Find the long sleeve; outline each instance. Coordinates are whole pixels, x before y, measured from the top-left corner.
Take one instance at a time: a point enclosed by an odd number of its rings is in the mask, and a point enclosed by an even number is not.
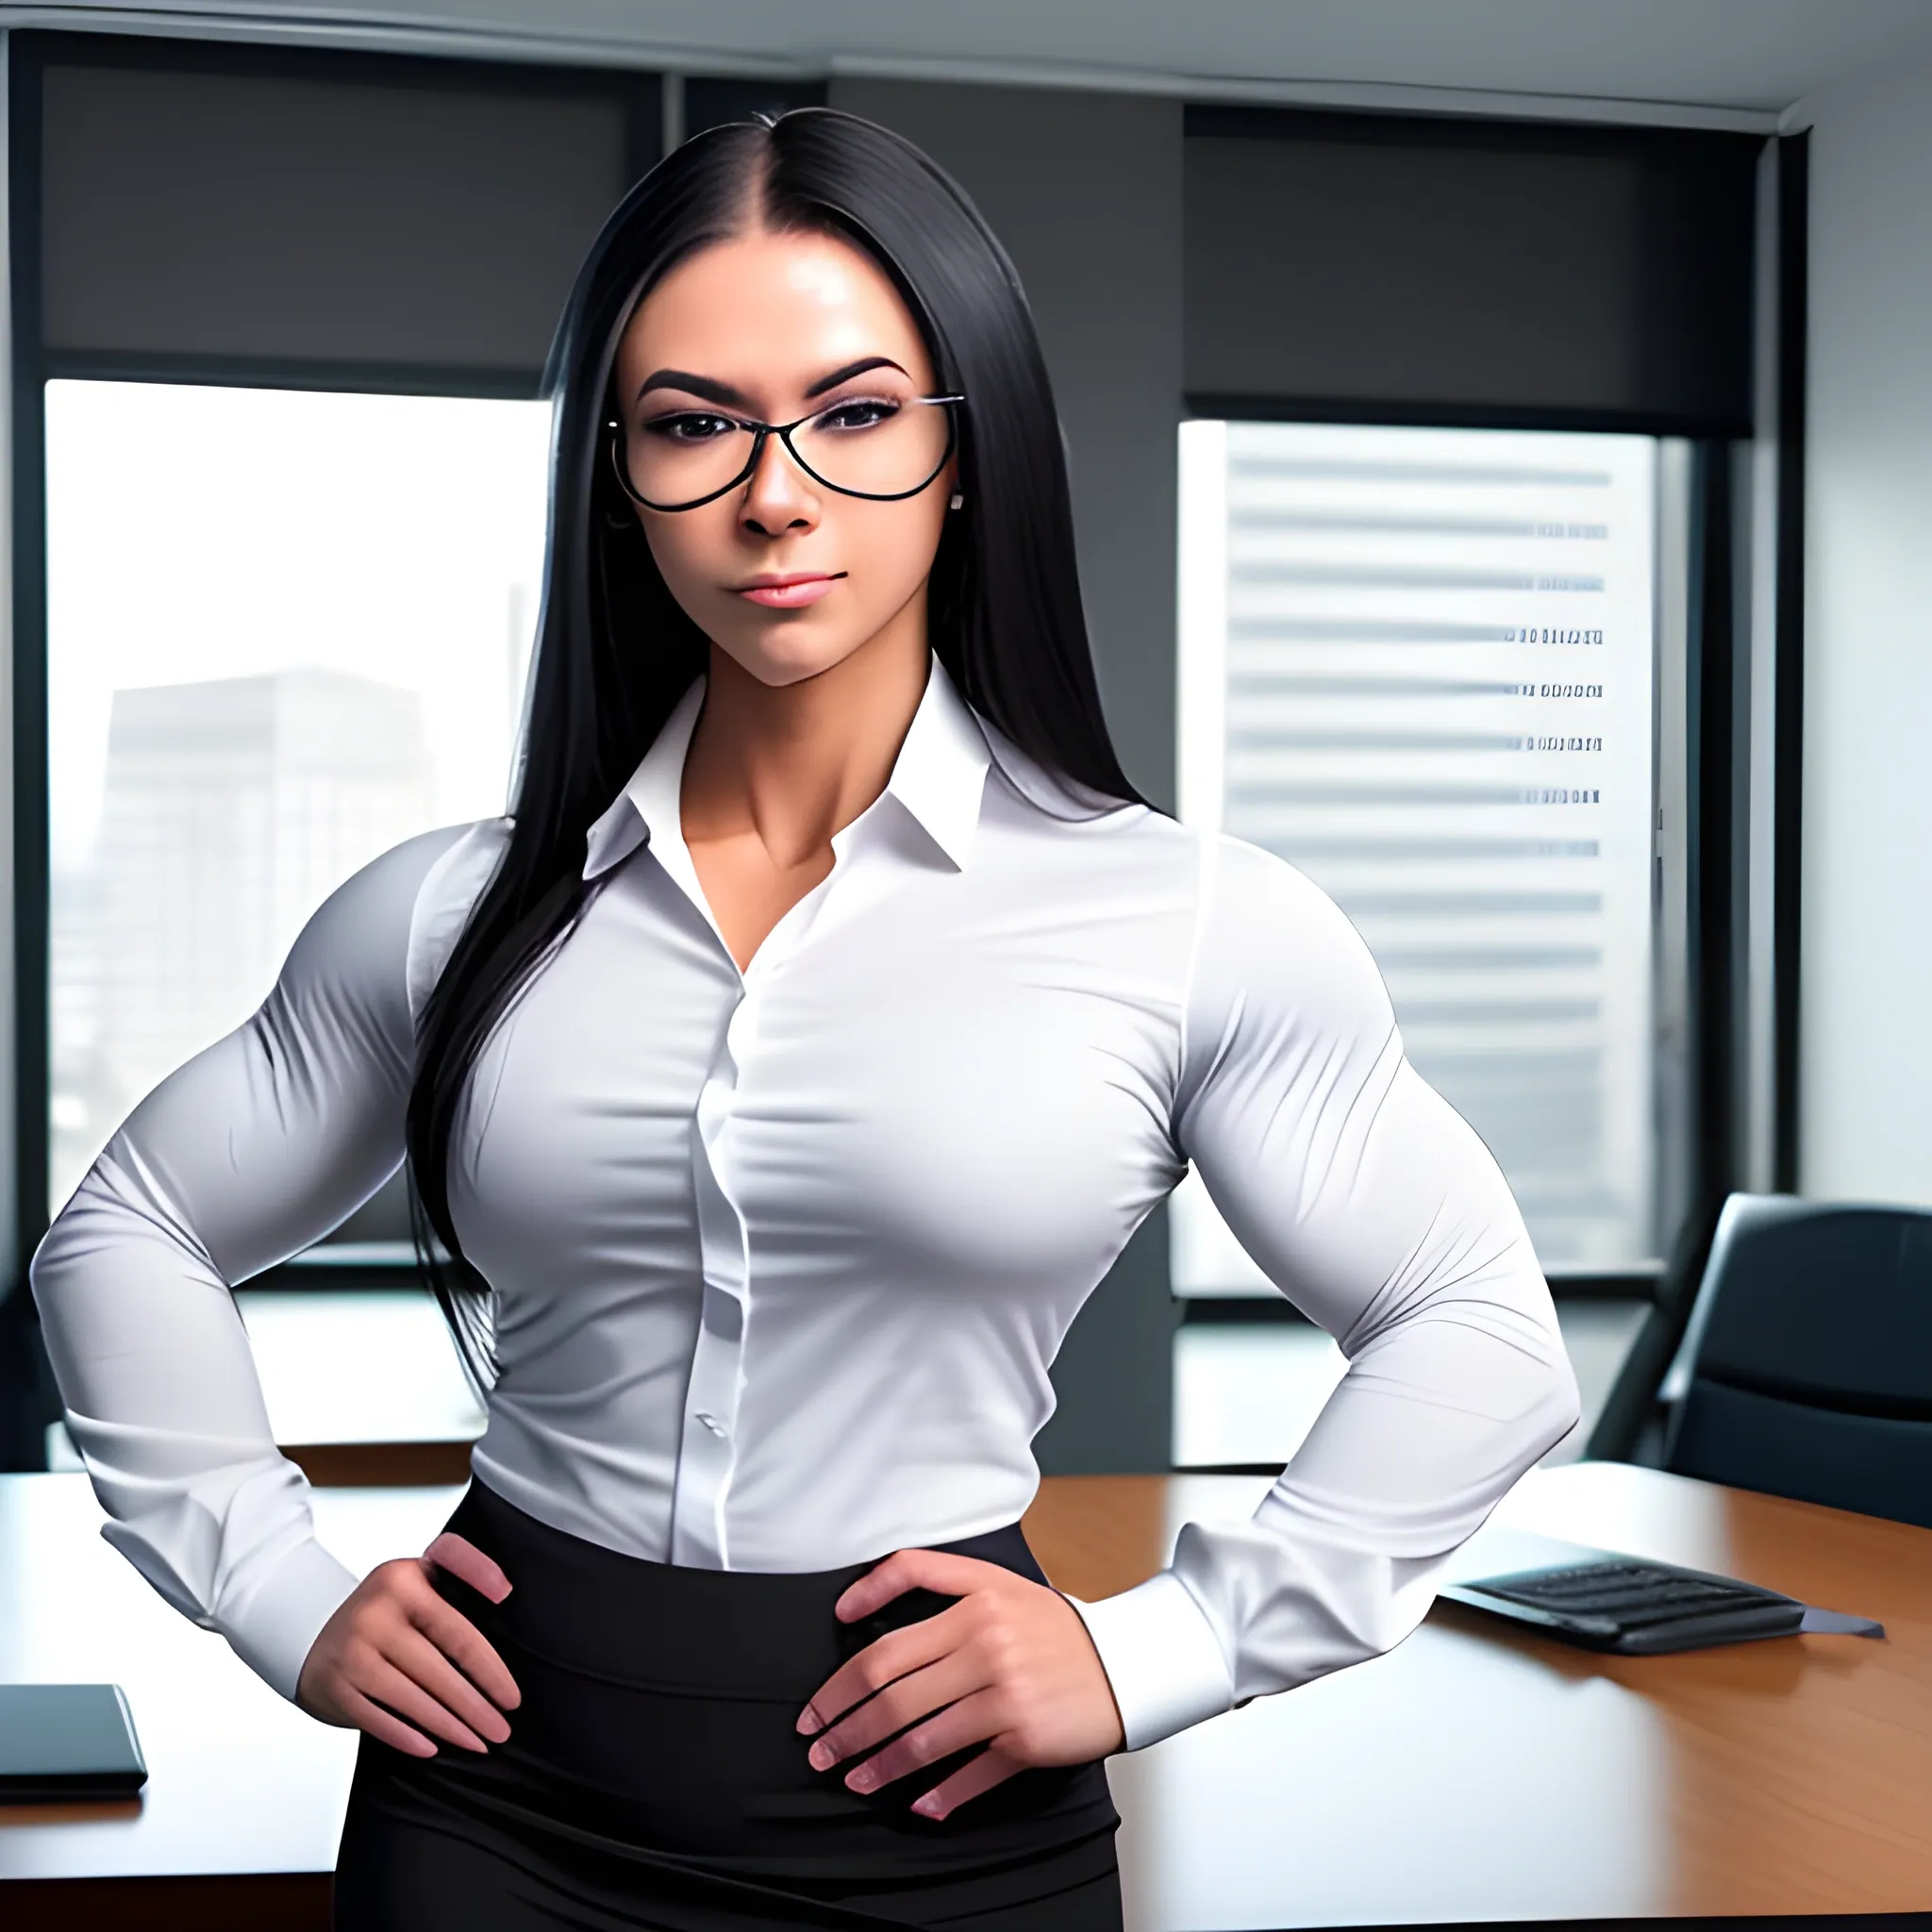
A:
[[[327,900],[303,929],[270,995],[252,1019],[163,1080],[113,1136],[40,1244],[29,1275],[70,1430],[108,1519],[102,1532],[178,1610],[225,1636],[249,1666],[291,1699],[309,1644],[358,1580],[314,1540],[307,1480],[275,1448],[249,1346],[229,1287],[310,1244],[373,1193],[399,1164],[413,1052],[406,971],[418,893],[432,868],[461,836],[458,828],[411,839],[363,868]]]
[[[1446,1561],[1522,1474],[1576,1425],[1578,1398],[1545,1283],[1507,1186],[1481,1140],[1407,1064],[1383,984],[1362,941],[1330,900],[1290,865],[1225,838],[1209,843],[1174,1112],[1174,1137],[1243,1247],[1296,1306],[1336,1338],[1349,1367],[1296,1455],[1247,1524],[1184,1525],[1170,1567],[1140,1587],[1080,1608],[1113,1685],[1131,1749],[1261,1695],[1291,1688],[1393,1647],[1422,1621]]]

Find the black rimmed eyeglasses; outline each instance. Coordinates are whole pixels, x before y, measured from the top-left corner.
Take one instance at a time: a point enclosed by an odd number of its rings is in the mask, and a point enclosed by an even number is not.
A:
[[[738,488],[755,473],[769,438],[776,436],[804,474],[839,493],[874,501],[896,501],[918,494],[938,478],[958,443],[956,410],[967,400],[960,393],[909,397],[850,396],[786,425],[770,424],[709,408],[683,408],[648,419],[629,438],[615,419],[608,421],[612,466],[627,495],[646,508],[667,512],[695,508]]]

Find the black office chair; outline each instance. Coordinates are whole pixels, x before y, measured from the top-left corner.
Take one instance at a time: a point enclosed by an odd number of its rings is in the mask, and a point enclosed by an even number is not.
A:
[[[1932,1212],[1905,1208],[1818,1204],[1789,1197],[1733,1194],[1724,1205],[1681,1343],[1657,1392],[1667,1416],[1661,1460],[1665,1469],[1718,1482],[1932,1527]]]

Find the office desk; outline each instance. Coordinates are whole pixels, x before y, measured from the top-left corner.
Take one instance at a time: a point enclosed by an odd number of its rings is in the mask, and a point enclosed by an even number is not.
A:
[[[1813,1636],[1653,1659],[1604,1659],[1517,1633],[1448,1604],[1391,1656],[1224,1718],[1112,1764],[1135,1932],[1783,1913],[1932,1911],[1932,1533],[1607,1464],[1534,1472],[1499,1511],[1493,1534],[1529,1530],[1723,1570],[1888,1624],[1887,1642]],[[172,1613],[96,1535],[98,1517],[82,1477],[0,1477],[0,1679],[119,1680],[127,1688],[153,1775],[139,1805],[0,1810],[0,1920],[13,1932],[42,1926],[319,1927],[355,1742],[308,1721],[254,1680],[219,1642]],[[1028,1519],[1029,1535],[1055,1580],[1078,1595],[1105,1594],[1155,1569],[1185,1516],[1241,1516],[1266,1487],[1261,1479],[1094,1477],[1050,1481]],[[454,1500],[451,1490],[320,1491],[322,1535],[358,1568],[425,1543]],[[1460,1569],[1480,1574],[1487,1558],[1473,1543]]]
[[[1244,1709],[1112,1764],[1124,1857],[1140,1932],[1230,1932],[1230,1928],[1932,1911],[1932,1532],[1608,1463],[1532,1472],[1456,1564],[1464,1577],[1508,1567],[1490,1556],[1512,1531],[1531,1531],[1724,1572],[1886,1623],[1887,1641],[1807,1636],[1647,1659],[1603,1657],[1537,1638],[1457,1606],[1440,1603],[1416,1636],[1386,1657]],[[1172,1477],[1089,1501],[1065,1478],[1042,1501],[1035,1543],[1063,1587],[1115,1586],[1189,1516],[1241,1514],[1267,1488],[1260,1479]]]

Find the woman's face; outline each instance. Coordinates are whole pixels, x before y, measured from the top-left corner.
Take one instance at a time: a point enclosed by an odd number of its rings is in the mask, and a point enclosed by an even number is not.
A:
[[[912,317],[884,273],[858,247],[823,234],[753,234],[709,246],[677,266],[646,297],[622,338],[616,366],[618,416],[631,477],[654,502],[681,501],[712,489],[744,461],[751,441],[734,417],[783,425],[814,414],[814,425],[794,433],[813,468],[859,489],[907,489],[923,480],[944,449],[947,410],[910,400],[937,392],[933,368]],[[699,507],[677,511],[635,506],[658,568],[676,601],[718,648],[764,684],[783,687],[827,670],[882,635],[924,642],[924,591],[954,484],[951,459],[926,488],[900,501],[875,501],[840,492],[808,474],[773,435],[749,479]]]

